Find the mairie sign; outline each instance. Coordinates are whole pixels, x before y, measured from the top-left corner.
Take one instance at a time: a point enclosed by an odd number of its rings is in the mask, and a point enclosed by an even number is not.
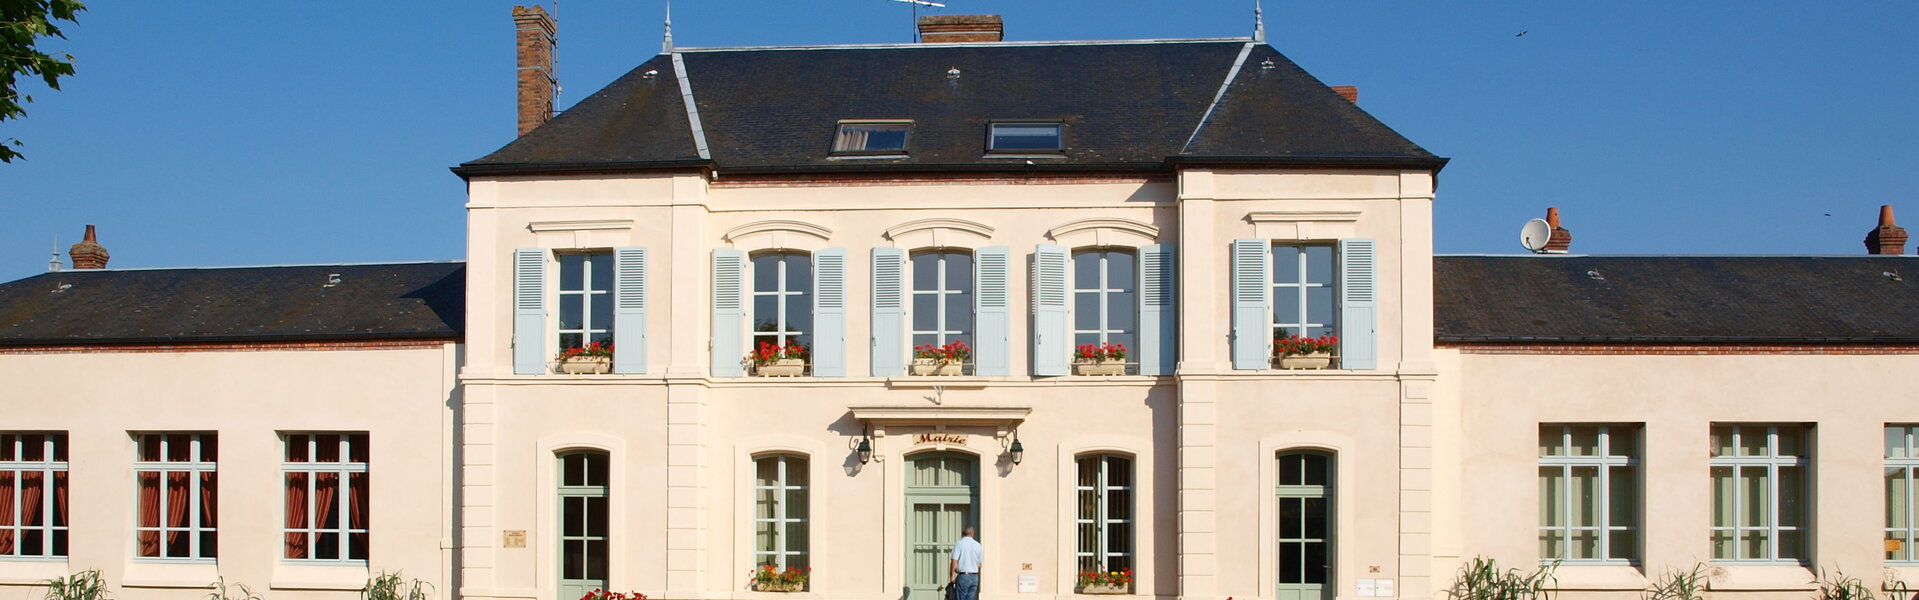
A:
[[[951,444],[964,446],[967,442],[967,436],[963,434],[945,433],[924,433],[917,436],[915,439],[915,445],[934,444]]]

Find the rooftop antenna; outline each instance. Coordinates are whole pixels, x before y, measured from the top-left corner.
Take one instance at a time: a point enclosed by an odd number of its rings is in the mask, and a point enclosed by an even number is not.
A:
[[[52,256],[48,265],[47,272],[58,272],[64,270],[65,266],[60,257],[58,237],[56,233],[53,238]]]
[[[917,24],[918,18],[919,7],[923,5],[933,7],[943,8],[947,5],[943,3],[927,0],[893,0],[893,1],[911,4],[913,8],[913,40],[916,44],[921,41]]]
[[[666,5],[666,16],[664,24],[664,36],[662,48],[662,54],[670,54],[674,51],[674,47],[672,37],[671,12],[671,1],[667,0]]]
[[[1261,43],[1266,42],[1266,37],[1260,0],[1255,0],[1255,28],[1253,36],[1253,41]]]

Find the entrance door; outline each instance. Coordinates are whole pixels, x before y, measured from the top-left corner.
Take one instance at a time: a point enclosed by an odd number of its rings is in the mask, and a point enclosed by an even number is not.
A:
[[[578,598],[595,589],[607,587],[609,523],[608,490],[608,456],[602,452],[580,451],[560,455],[559,515],[560,519],[559,536],[560,564],[559,599]]]
[[[978,524],[977,462],[970,456],[952,453],[927,453],[909,457],[906,491],[906,566],[907,600],[941,600],[941,587],[948,582],[948,568],[953,543],[960,538],[963,527]]]
[[[1332,501],[1333,497],[1333,455],[1317,452],[1291,452],[1279,455],[1277,496],[1278,516],[1278,581],[1276,600],[1333,600],[1336,580],[1333,559],[1334,542]]]

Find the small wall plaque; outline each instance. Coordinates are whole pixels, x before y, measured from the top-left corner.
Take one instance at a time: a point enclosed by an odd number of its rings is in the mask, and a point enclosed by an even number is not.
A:
[[[1019,593],[1038,593],[1038,579],[1036,575],[1021,575],[1017,577],[1017,585]]]
[[[505,530],[503,536],[503,548],[526,548],[526,530]]]

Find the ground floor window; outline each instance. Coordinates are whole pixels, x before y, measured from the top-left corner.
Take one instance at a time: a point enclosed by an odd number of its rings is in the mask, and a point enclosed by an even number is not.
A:
[[[799,456],[775,455],[757,458],[755,462],[754,505],[753,525],[755,538],[754,559],[757,565],[770,565],[779,571],[791,568],[803,570],[808,568],[809,511],[807,459]]]
[[[1305,600],[1333,597],[1335,589],[1328,583],[1336,580],[1332,573],[1333,526],[1334,456],[1328,453],[1315,451],[1285,452],[1278,456],[1278,483],[1276,491],[1278,511],[1278,597],[1293,600]]]
[[[1546,424],[1539,427],[1540,557],[1542,561],[1592,562],[1625,562],[1637,558],[1638,477],[1637,425]]]
[[[63,433],[0,433],[0,558],[21,557],[62,557],[67,555],[68,535],[68,477],[67,436]]]
[[[1712,509],[1711,544],[1714,561],[1803,562],[1808,555],[1808,527],[1806,508],[1812,494],[1806,475],[1809,466],[1807,441],[1809,428],[1799,425],[1714,424],[1711,431],[1710,466],[1713,504]]]
[[[610,512],[609,501],[610,467],[608,454],[596,451],[576,451],[559,454],[559,486],[558,493],[560,529],[559,534],[561,598],[577,598],[595,589],[603,589],[607,586],[609,566]]]
[[[1133,570],[1134,510],[1134,479],[1131,459],[1125,456],[1109,455],[1081,456],[1077,461],[1077,513],[1076,517],[1077,539],[1076,561],[1078,572]]]
[[[368,556],[370,475],[368,469],[368,434],[289,434],[285,436],[284,483],[285,487],[284,558],[294,560],[337,561],[366,561]]]
[[[138,459],[134,466],[137,484],[136,531],[138,556],[149,558],[212,560],[217,556],[217,434],[153,433],[137,435]]]
[[[1919,425],[1889,425],[1885,429],[1885,451],[1884,484],[1886,513],[1884,542],[1885,560],[1893,562],[1914,562],[1919,559],[1914,550],[1914,543],[1919,540],[1919,526],[1915,526],[1915,516],[1919,516],[1919,506],[1915,506],[1913,493],[1915,480],[1919,475]]]

